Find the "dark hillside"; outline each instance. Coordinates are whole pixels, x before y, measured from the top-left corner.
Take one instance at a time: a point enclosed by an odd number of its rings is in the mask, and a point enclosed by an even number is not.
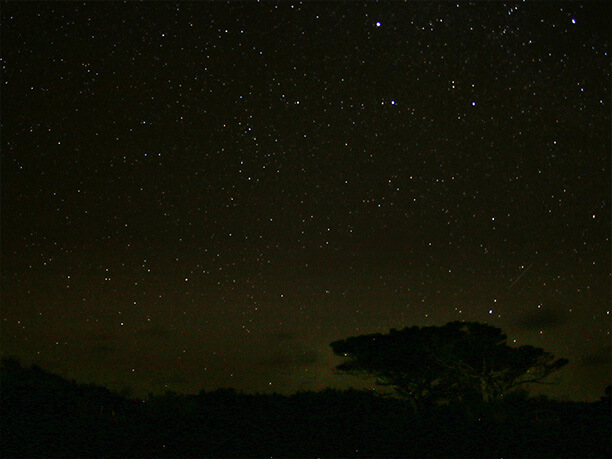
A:
[[[415,416],[408,404],[398,399],[355,390],[340,391],[302,392],[290,396],[242,394],[230,389],[221,389],[196,395],[183,395],[171,392],[144,400],[131,400],[98,386],[76,384],[36,367],[22,368],[16,360],[5,359],[2,368],[2,457],[74,457],[78,456],[115,457],[189,456],[194,457],[315,457],[385,457],[432,456],[610,457],[609,439],[611,430],[609,396],[593,404],[556,401],[544,398],[532,399],[520,394],[487,410],[481,407],[439,406]]]

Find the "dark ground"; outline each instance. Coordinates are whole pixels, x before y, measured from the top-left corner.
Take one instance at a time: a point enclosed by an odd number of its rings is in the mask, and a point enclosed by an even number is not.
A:
[[[600,401],[593,403],[564,402],[543,398],[532,399],[521,393],[493,407],[456,405],[432,408],[415,415],[403,400],[355,390],[342,391],[302,392],[290,396],[240,394],[230,388],[196,395],[183,395],[170,392],[143,400],[131,399],[98,386],[77,384],[36,367],[24,368],[15,360],[5,359],[2,366],[1,409],[2,457],[186,457],[426,457],[460,456],[465,457],[610,457],[611,412],[609,391]]]

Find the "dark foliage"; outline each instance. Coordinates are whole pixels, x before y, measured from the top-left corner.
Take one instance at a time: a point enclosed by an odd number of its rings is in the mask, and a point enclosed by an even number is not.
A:
[[[22,368],[16,360],[6,359],[2,367],[1,417],[2,457],[361,457],[472,457],[479,456],[562,457],[610,457],[610,396],[592,404],[554,401],[544,398],[530,399],[523,393],[515,393],[507,400],[483,406],[479,413],[468,413],[459,405],[432,407],[417,418],[406,401],[357,390],[342,391],[302,392],[290,396],[241,394],[229,388],[192,395],[183,395],[171,392],[144,400],[130,400],[99,386],[76,384],[37,368]]]
[[[336,368],[343,372],[374,376],[379,384],[393,387],[397,393],[410,401],[415,409],[432,404],[476,401],[480,403],[493,403],[523,384],[544,383],[544,379],[567,364],[567,359],[557,359],[542,349],[529,346],[511,347],[506,342],[506,336],[499,328],[475,322],[463,322],[455,321],[440,327],[432,326],[419,328],[415,326],[398,331],[392,328],[388,334],[374,334],[352,337],[331,343],[333,352],[348,359]]]

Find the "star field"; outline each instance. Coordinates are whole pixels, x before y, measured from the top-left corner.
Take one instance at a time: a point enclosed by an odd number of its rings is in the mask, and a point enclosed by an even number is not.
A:
[[[501,327],[513,343],[537,345],[571,361],[556,394],[576,399],[597,399],[610,378],[610,6],[604,2],[473,3],[242,3],[6,3],[2,3],[2,352],[78,379],[141,392],[171,390],[191,392],[230,386],[253,393],[361,385],[360,380],[336,375],[329,342],[352,335],[458,320],[486,322]]]

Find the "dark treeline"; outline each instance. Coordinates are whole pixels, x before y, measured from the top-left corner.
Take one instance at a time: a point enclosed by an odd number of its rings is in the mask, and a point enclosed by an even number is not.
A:
[[[531,398],[521,391],[494,405],[443,405],[416,414],[405,400],[359,390],[308,392],[300,392],[289,396],[238,393],[232,389],[221,389],[196,395],[183,395],[171,392],[141,400],[130,399],[100,386],[77,384],[36,367],[23,368],[16,359],[4,359],[1,368],[2,457],[64,456],[195,457],[330,457],[421,457],[465,456],[578,457],[611,457],[610,390],[600,401],[593,403],[563,402],[542,397]]]

